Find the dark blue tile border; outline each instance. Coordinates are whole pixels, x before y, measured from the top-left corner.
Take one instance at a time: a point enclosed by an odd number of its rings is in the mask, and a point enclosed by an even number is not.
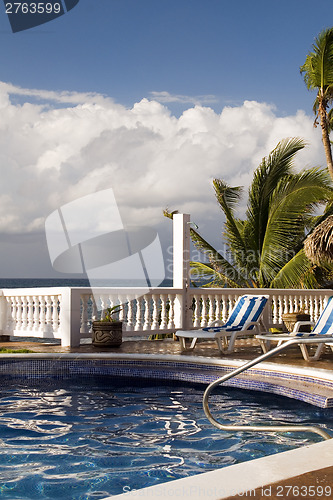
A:
[[[146,379],[177,380],[187,382],[201,383],[206,385],[227,373],[231,372],[234,368],[211,364],[156,360],[102,359],[88,359],[78,358],[74,359],[61,357],[48,359],[26,359],[22,358],[0,359],[0,377],[3,382],[7,379],[18,378],[36,380],[45,378],[66,379],[75,377],[88,378],[92,376],[127,377],[138,377]],[[280,395],[303,401],[324,408],[333,407],[333,382],[318,379],[313,377],[262,369],[251,370],[226,382],[225,386],[261,391]],[[291,387],[282,383],[288,380],[299,384],[299,388]],[[310,389],[305,387],[305,382],[314,386]],[[328,396],[323,394],[323,389],[327,389]],[[315,390],[320,387],[320,394]],[[282,385],[278,384],[281,379]]]

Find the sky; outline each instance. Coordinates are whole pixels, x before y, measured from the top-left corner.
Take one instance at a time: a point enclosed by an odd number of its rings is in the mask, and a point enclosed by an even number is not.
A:
[[[233,2],[222,0],[81,0],[73,9],[53,21],[21,32],[13,33],[4,6],[0,3],[0,169],[0,277],[46,277],[53,273],[45,244],[45,220],[54,210],[81,197],[109,188],[113,189],[123,221],[129,224],[155,227],[166,250],[172,243],[171,223],[161,213],[166,208],[192,214],[191,218],[199,227],[199,232],[218,249],[223,249],[222,232],[224,219],[214,197],[212,180],[219,177],[232,185],[245,186],[245,196],[240,208],[240,215],[246,204],[246,189],[259,162],[284,138],[298,136],[306,140],[308,147],[297,156],[295,169],[325,165],[320,129],[313,129],[312,103],[315,97],[306,88],[299,70],[319,31],[333,25],[333,5],[331,0],[279,0],[240,0]]]

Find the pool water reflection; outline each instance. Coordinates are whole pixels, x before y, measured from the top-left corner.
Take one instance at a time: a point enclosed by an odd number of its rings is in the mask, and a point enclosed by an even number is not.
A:
[[[0,497],[10,499],[49,499],[76,500],[100,498],[211,470],[319,441],[321,437],[310,434],[276,434],[224,433],[215,428],[207,421],[202,408],[203,385],[148,382],[137,379],[95,378],[91,380],[46,380],[42,382],[8,382],[2,390],[0,402]],[[324,410],[287,398],[227,388],[211,397],[211,409],[223,422],[231,423],[312,424],[333,432],[333,409]]]

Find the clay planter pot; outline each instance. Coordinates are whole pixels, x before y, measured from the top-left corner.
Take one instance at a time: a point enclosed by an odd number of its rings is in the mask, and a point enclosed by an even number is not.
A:
[[[287,331],[292,332],[296,322],[299,321],[309,321],[310,319],[310,315],[306,313],[302,312],[297,312],[293,313],[286,313],[282,315],[282,319],[287,329]],[[310,324],[305,326],[301,327],[301,331],[304,332],[311,332],[311,328]]]
[[[92,344],[97,347],[119,347],[122,343],[122,322],[120,321],[109,322],[101,321],[94,321],[92,325],[92,331],[93,329],[92,338]]]

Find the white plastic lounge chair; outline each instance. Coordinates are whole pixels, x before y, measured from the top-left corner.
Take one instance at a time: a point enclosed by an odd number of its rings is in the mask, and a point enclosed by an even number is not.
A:
[[[259,333],[262,329],[260,326],[260,318],[269,297],[268,295],[242,295],[238,300],[232,310],[226,323],[222,325],[220,320],[214,322],[208,327],[199,330],[177,331],[176,335],[180,340],[182,350],[188,349],[184,339],[189,338],[193,339],[190,345],[189,349],[194,349],[197,339],[212,340],[216,341],[220,351],[230,353],[233,351],[236,338],[240,335],[252,335],[256,332]],[[218,323],[222,326],[211,326]],[[224,347],[221,345],[223,340]]]
[[[327,304],[314,327],[311,333],[301,332],[300,329],[305,325],[313,325],[314,323],[307,321],[300,321],[296,323],[292,332],[280,334],[261,334],[256,336],[259,340],[264,353],[269,351],[271,342],[278,342],[278,346],[294,338],[296,346],[298,344],[305,360],[308,361],[314,361],[318,360],[325,349],[325,344],[329,344],[333,342],[333,295],[328,300]],[[306,345],[317,344],[317,348],[314,355],[311,357]]]

